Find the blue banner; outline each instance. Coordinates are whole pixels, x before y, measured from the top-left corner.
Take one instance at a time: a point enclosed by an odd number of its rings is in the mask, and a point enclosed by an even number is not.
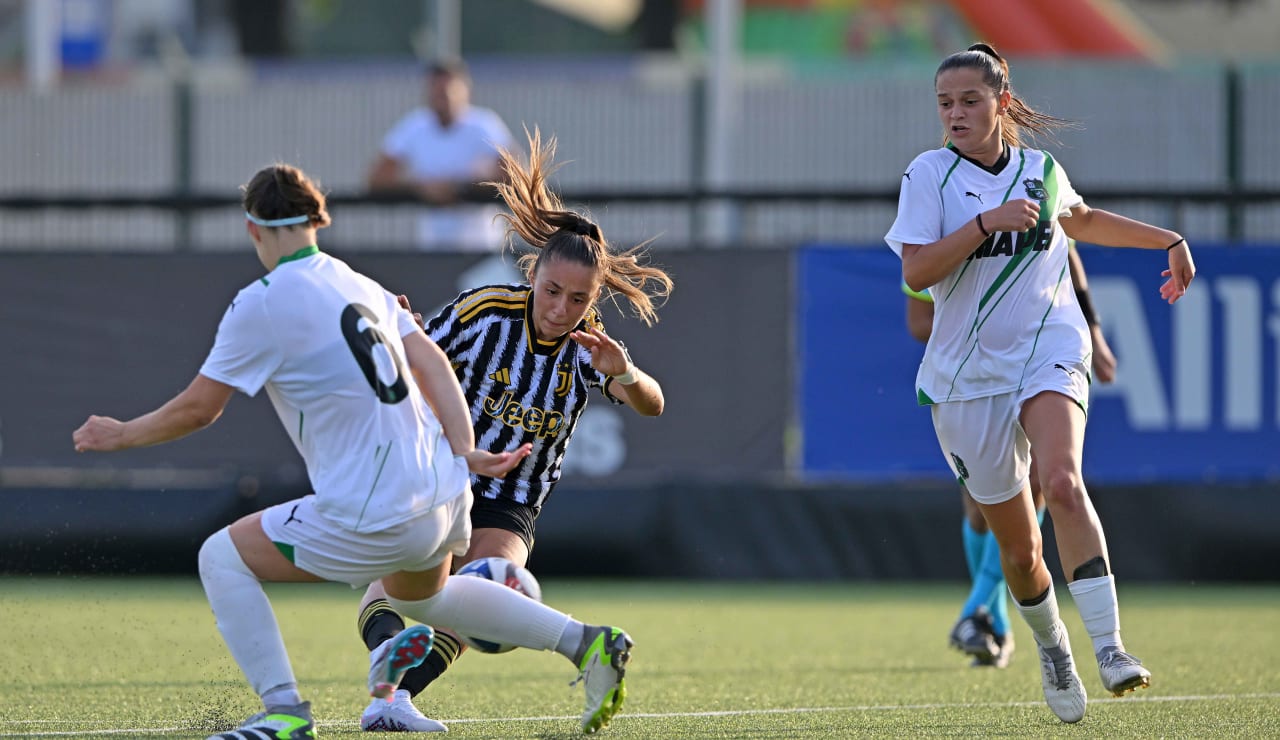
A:
[[[1165,255],[1150,251],[1082,246],[1081,253],[1104,332],[1119,362],[1116,382],[1092,384],[1083,471],[1091,481],[1111,483],[1174,481],[1259,481],[1280,477],[1280,247],[1205,247],[1196,252],[1198,275],[1185,297],[1172,307],[1159,299]],[[924,347],[907,334],[900,261],[889,249],[811,246],[799,252],[799,406],[801,418],[803,474],[810,479],[890,480],[908,478],[951,478],[933,432],[929,411],[915,404],[914,377]]]

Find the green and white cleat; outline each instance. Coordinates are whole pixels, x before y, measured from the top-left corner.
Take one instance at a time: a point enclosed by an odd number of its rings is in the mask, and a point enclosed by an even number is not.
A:
[[[581,724],[584,733],[592,734],[608,726],[614,716],[620,711],[626,697],[625,668],[631,657],[630,651],[634,644],[630,637],[620,629],[608,627],[588,627],[584,641],[587,646],[579,663],[580,673],[572,685],[582,682],[585,688],[586,702]]]
[[[278,707],[250,716],[238,729],[208,737],[207,740],[261,740],[266,737],[275,740],[313,740],[316,735],[309,701],[290,707]]]

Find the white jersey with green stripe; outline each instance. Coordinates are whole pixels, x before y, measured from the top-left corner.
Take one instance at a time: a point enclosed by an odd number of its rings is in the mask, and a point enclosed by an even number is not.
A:
[[[962,228],[978,214],[1013,199],[1026,198],[1040,202],[1040,220],[1034,228],[1022,233],[996,232],[982,242],[964,262],[928,290],[935,304],[934,327],[917,375],[917,399],[922,404],[971,399],[1017,391],[1031,372],[1046,363],[1087,360],[1091,351],[1088,330],[1075,298],[1068,269],[1068,239],[1057,221],[1083,202],[1062,169],[1046,151],[1009,147],[1007,160],[991,169],[963,156],[953,148],[945,147],[920,154],[903,174],[897,218],[884,239],[899,257],[905,244],[929,245]]]
[[[252,396],[264,386],[285,429],[303,457],[316,498],[316,512],[336,524],[357,532],[375,531],[419,516],[467,491],[469,470],[444,440],[441,425],[424,398],[407,365],[402,337],[419,330],[391,293],[337,259],[310,247],[283,259],[270,273],[239,292],[222,317],[213,348],[199,373]]]

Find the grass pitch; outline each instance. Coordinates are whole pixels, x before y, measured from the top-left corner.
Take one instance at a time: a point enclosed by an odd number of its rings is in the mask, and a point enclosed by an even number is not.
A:
[[[1061,725],[1044,705],[1031,636],[1020,622],[1014,626],[1018,649],[1008,670],[970,669],[964,657],[946,648],[946,637],[965,594],[964,584],[919,585],[636,582],[603,583],[549,580],[543,584],[546,601],[587,621],[621,625],[637,639],[625,709],[601,738],[796,738],[962,736],[1063,737],[1278,737],[1280,727],[1280,586],[1120,586],[1125,643],[1154,671],[1153,688],[1115,700],[1101,689],[1086,636],[1064,587],[1058,592],[1091,702],[1085,719],[1077,725]],[[230,728],[261,707],[225,650],[196,578],[38,578],[0,577],[0,737],[195,737]],[[498,657],[469,652],[418,701],[425,713],[448,723],[453,738],[576,738],[582,688],[569,688],[576,671],[559,655],[519,650]],[[312,701],[320,738],[358,737],[367,659],[354,630],[359,593],[336,585],[268,586],[304,696]]]

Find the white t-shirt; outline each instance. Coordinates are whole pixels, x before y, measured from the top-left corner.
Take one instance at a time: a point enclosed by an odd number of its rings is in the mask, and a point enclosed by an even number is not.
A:
[[[420,107],[407,114],[388,131],[383,141],[382,153],[400,162],[406,175],[415,179],[475,182],[492,176],[498,159],[498,148],[512,149],[512,135],[500,117],[492,110],[471,106],[448,128],[442,128],[437,117],[429,108]],[[452,247],[473,250],[486,250],[500,248],[506,228],[493,218],[499,211],[496,205],[461,205],[446,207],[430,207],[419,223],[419,245],[429,248]]]
[[[1031,372],[1047,363],[1084,361],[1086,367],[1092,350],[1089,333],[1074,294],[1068,268],[1068,239],[1057,221],[1083,202],[1060,167],[1045,151],[1010,147],[1008,161],[999,172],[992,172],[948,147],[923,153],[914,160],[903,175],[897,218],[884,240],[901,257],[903,244],[928,245],[956,231],[979,214],[1011,199],[1028,198],[1042,202],[1039,226],[1025,233],[993,232],[959,268],[928,289],[935,303],[934,325],[917,376],[917,400],[922,404],[963,400],[1017,391]]]
[[[464,460],[455,458],[438,421],[419,390],[406,362],[402,336],[419,330],[391,293],[340,261],[311,247],[281,261],[273,271],[239,292],[223,316],[213,348],[199,373],[253,396],[264,386],[287,432],[304,459],[320,514],[353,531],[375,531],[420,515],[467,491],[469,472]]]

